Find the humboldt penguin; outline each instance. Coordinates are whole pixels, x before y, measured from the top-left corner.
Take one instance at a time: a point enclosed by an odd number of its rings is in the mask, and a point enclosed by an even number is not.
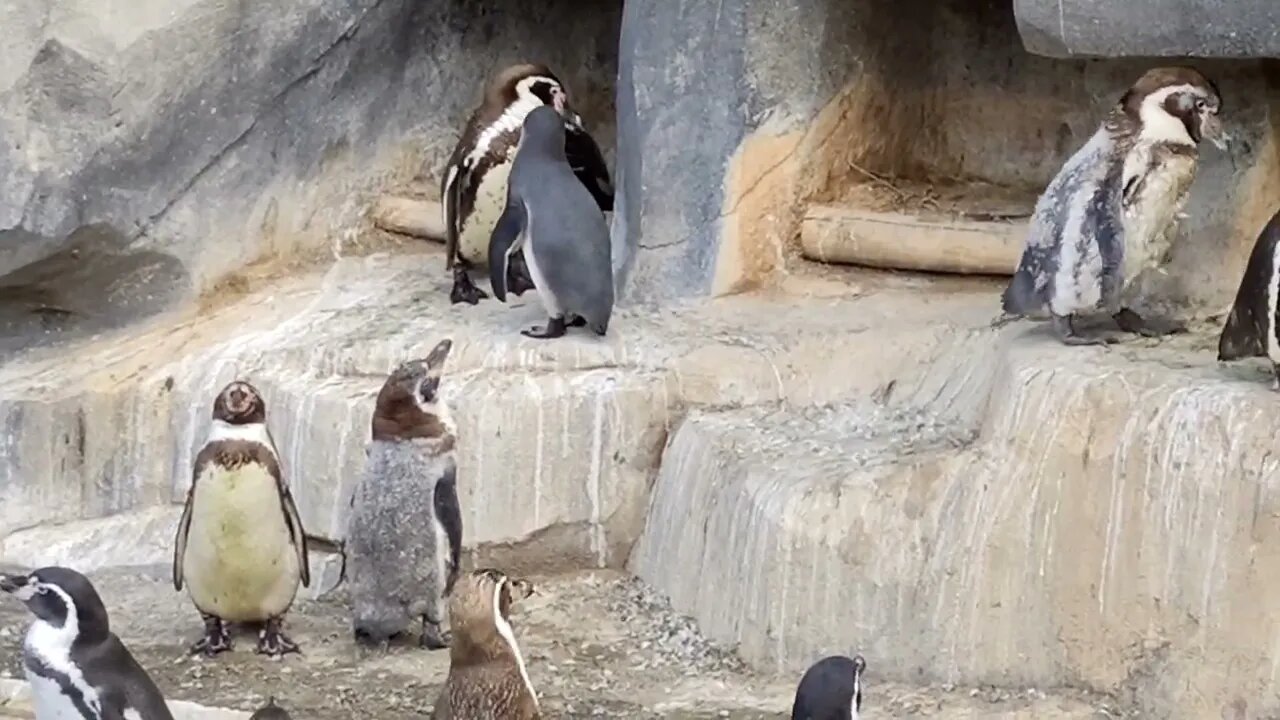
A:
[[[489,250],[490,281],[496,298],[505,302],[508,263],[518,254],[524,257],[549,320],[546,326],[523,330],[522,334],[534,338],[555,338],[565,335],[566,327],[586,325],[602,337],[607,331],[614,301],[610,238],[607,223],[585,188],[575,179],[565,156],[562,124],[551,108],[537,108],[527,115],[511,171],[506,208],[494,229]]]
[[[26,632],[22,648],[22,665],[30,686],[37,720],[106,720],[110,718],[140,720],[173,720],[172,715],[161,692],[151,678],[110,628],[107,610],[92,583],[76,570],[57,566],[42,568],[28,574],[0,574],[0,589],[22,601],[36,617]]]
[[[486,296],[470,279],[467,272],[475,267],[487,268],[490,234],[506,202],[507,182],[514,150],[519,140],[524,119],[534,107],[553,107],[561,116],[565,130],[565,151],[574,172],[602,211],[612,211],[614,192],[605,160],[596,141],[586,129],[580,116],[570,105],[567,88],[545,64],[516,64],[499,71],[486,85],[481,103],[472,113],[445,170],[442,185],[442,202],[446,232],[446,269],[452,269],[451,302],[475,304]],[[534,286],[522,261],[518,257],[512,265],[509,290],[518,295]]]
[[[1249,258],[1233,305],[1220,335],[1218,360],[1225,361],[1264,356],[1271,360],[1274,376],[1272,389],[1280,391],[1280,330],[1277,323],[1278,297],[1280,293],[1280,258],[1276,255],[1280,247],[1280,210],[1269,221],[1257,238]]]
[[[813,664],[803,675],[796,692],[791,716],[792,720],[858,720],[862,702],[862,679],[867,665],[861,654],[851,658],[844,656],[829,656]]]
[[[188,594],[204,620],[204,635],[190,650],[212,656],[232,648],[226,623],[260,623],[257,653],[278,657],[299,648],[282,630],[283,617],[292,604],[299,585],[310,585],[306,535],[266,421],[266,406],[259,392],[248,382],[234,380],[221,391],[214,402],[211,427],[206,442],[195,459],[192,479],[178,527],[173,562],[173,581],[176,591],[187,585]]]
[[[436,701],[432,716],[433,720],[534,720],[540,717],[539,703],[510,623],[510,607],[533,593],[533,585],[526,580],[512,579],[499,570],[486,568],[476,570],[460,578],[450,598],[449,613],[453,636],[447,680]]]
[[[422,619],[421,645],[434,650],[449,646],[450,633],[442,628],[447,613],[446,598],[457,577],[462,539],[462,520],[456,484],[455,429],[448,406],[439,393],[442,370],[453,343],[448,339],[440,341],[426,358],[403,363],[391,373],[378,394],[372,421],[372,439],[366,454],[366,468],[354,491],[346,541],[354,634],[359,641],[381,643],[407,630],[412,621]]]
[[[1216,86],[1198,71],[1184,66],[1148,70],[1121,98],[1089,141],[1068,160],[1036,203],[1026,246],[1018,267],[1001,300],[1006,316],[1049,316],[1056,336],[1067,345],[1098,345],[1117,341],[1116,335],[1081,335],[1073,325],[1077,314],[1103,309],[1124,332],[1156,336],[1182,331],[1182,324],[1145,318],[1121,303],[1125,285],[1143,270],[1165,263],[1198,165],[1198,144],[1206,138],[1225,150],[1227,138],[1220,119],[1221,99]]]

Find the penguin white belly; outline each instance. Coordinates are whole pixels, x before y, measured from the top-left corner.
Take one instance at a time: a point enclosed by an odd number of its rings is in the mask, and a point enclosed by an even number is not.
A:
[[[507,161],[490,168],[483,176],[477,189],[472,211],[465,221],[459,234],[459,251],[462,258],[470,263],[485,266],[488,261],[488,249],[493,229],[505,208],[507,200],[508,179],[512,163]]]
[[[56,681],[39,675],[27,669],[25,673],[31,688],[31,692],[36,720],[85,720],[85,716],[77,709],[71,698],[64,694],[60,686]],[[97,702],[97,697],[95,692],[93,702]]]
[[[1181,156],[1168,159],[1165,165],[1148,176],[1140,197],[1124,214],[1124,275],[1126,282],[1145,269],[1161,265],[1170,249],[1176,233],[1177,214],[1181,212],[1187,200],[1187,189],[1195,171],[1195,160]]]
[[[517,241],[521,249],[532,280],[549,317],[558,318],[564,315],[565,310],[548,284],[545,275],[539,266],[533,246],[533,242],[528,229],[532,226],[532,218],[529,214],[530,210],[526,204],[526,213],[527,219],[525,227]]]
[[[232,622],[260,621],[284,612],[293,601],[300,579],[300,568],[274,478],[261,465],[250,463],[231,470],[214,465],[197,480],[184,562],[184,574],[192,600],[198,609]]]

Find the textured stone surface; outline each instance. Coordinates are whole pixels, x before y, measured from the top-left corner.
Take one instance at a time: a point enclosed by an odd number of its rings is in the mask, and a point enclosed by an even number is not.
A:
[[[800,669],[814,654],[856,648],[881,659],[884,677],[1012,686],[1077,686],[1133,697],[1149,718],[1233,717],[1233,707],[1246,701],[1252,717],[1267,717],[1280,709],[1270,690],[1280,585],[1265,570],[1280,550],[1274,519],[1280,508],[1280,469],[1274,459],[1274,397],[1257,365],[1221,369],[1211,358],[1212,337],[1183,338],[1165,345],[1070,353],[1040,332],[1010,328],[977,341],[935,363],[952,375],[943,383],[902,379],[885,402],[842,403],[825,409],[756,409],[693,415],[676,430],[664,456],[648,524],[629,566],[697,619],[704,631],[759,666]]]
[[[407,0],[306,0],[285,5],[194,0],[105,4],[87,0],[0,3],[0,24],[14,40],[0,55],[0,352],[43,338],[46,330],[85,331],[120,325],[210,287],[210,283],[260,257],[342,246],[354,232],[371,191],[423,169],[434,179],[486,77],[501,64],[534,57],[558,69],[605,148],[612,148],[612,87],[619,5],[599,2],[586,14],[578,3],[544,0],[514,11],[491,11],[477,3],[424,3]],[[534,19],[565,29],[553,35],[526,32]]]
[[[1280,6],[1270,0],[1134,0],[1122,4],[1103,0],[1013,0],[1019,30],[1028,51],[1052,57],[1167,57],[1251,58],[1280,56]]]

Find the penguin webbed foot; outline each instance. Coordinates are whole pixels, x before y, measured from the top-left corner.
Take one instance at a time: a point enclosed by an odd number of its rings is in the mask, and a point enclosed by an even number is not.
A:
[[[587,325],[587,321],[584,317],[575,314],[568,316],[569,318],[566,323],[567,327],[582,327]]]
[[[450,631],[442,628],[439,623],[433,623],[424,616],[423,621],[422,634],[419,643],[421,647],[430,650],[436,650],[450,648],[452,641],[452,635]]]
[[[1052,318],[1052,327],[1057,337],[1066,346],[1106,346],[1119,342],[1119,338],[1109,334],[1081,335],[1076,332],[1073,320],[1075,316],[1069,315],[1062,316],[1054,314]]]
[[[1114,320],[1122,331],[1147,337],[1158,337],[1186,332],[1186,326],[1176,321],[1150,318],[1145,318],[1129,308],[1123,308],[1112,316]]]
[[[266,621],[259,633],[259,640],[255,653],[275,657],[281,657],[287,653],[300,653],[300,647],[288,637],[282,630],[282,618],[271,618]]]
[[[558,338],[566,334],[566,324],[563,316],[556,318],[551,318],[545,326],[537,326],[521,331],[521,334],[527,337],[538,339],[551,339]]]
[[[536,288],[531,278],[522,261],[518,262],[514,256],[509,262],[508,268],[507,287],[509,293],[519,296],[525,292]]]
[[[475,285],[467,274],[465,268],[455,264],[452,289],[450,296],[452,304],[465,303],[475,305],[481,300],[489,297],[486,293]]]
[[[220,618],[204,615],[205,635],[188,649],[191,655],[203,654],[207,657],[213,657],[223,652],[230,651],[232,647],[231,639],[225,623]]]

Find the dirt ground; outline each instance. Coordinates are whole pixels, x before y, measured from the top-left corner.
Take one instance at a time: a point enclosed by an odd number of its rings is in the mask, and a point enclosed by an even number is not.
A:
[[[513,623],[546,717],[671,718],[786,718],[797,678],[759,676],[748,671],[732,654],[705,640],[691,621],[672,612],[666,602],[639,581],[612,571],[593,571],[533,580],[537,594],[515,606]],[[200,621],[184,594],[175,593],[162,569],[105,571],[91,576],[109,608],[113,627],[170,698],[251,711],[272,694],[298,720],[410,717],[428,714],[448,668],[448,651],[424,651],[411,641],[385,649],[360,649],[351,641],[347,611],[340,590],[320,602],[300,602],[288,618],[287,630],[304,652],[275,662],[253,654],[254,637],[241,635],[233,651],[212,660],[188,656],[183,650],[199,636]],[[1049,720],[1124,717],[1106,699],[1071,693],[1047,696],[1035,690],[1015,692],[994,689],[912,688],[875,681],[874,658],[869,658],[869,675],[864,695],[865,717],[931,717],[947,720],[986,718]],[[6,676],[21,677],[18,646],[29,615],[17,601],[0,597],[0,639]]]

